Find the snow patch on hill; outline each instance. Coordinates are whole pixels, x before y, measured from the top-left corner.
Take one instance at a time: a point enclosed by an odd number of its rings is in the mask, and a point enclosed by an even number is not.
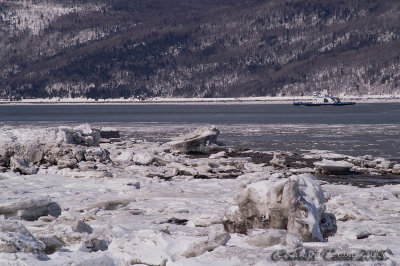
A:
[[[50,2],[42,3],[43,2],[35,3],[24,1],[20,1],[16,3],[15,1],[6,1],[6,3],[11,3],[15,5],[13,9],[5,10],[0,16],[1,19],[9,24],[9,28],[12,33],[15,33],[29,29],[33,35],[37,35],[49,25],[54,20],[59,17],[70,13],[88,11],[98,10],[102,7],[93,4],[78,6],[66,6]]]

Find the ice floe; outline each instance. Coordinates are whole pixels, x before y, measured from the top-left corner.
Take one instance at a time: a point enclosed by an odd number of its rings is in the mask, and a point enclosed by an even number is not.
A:
[[[333,249],[343,252],[366,250],[381,252],[385,256],[380,260],[374,258],[373,262],[383,262],[391,266],[400,262],[400,243],[399,185],[380,183],[398,174],[399,162],[371,156],[348,156],[325,151],[311,150],[300,154],[284,151],[241,151],[219,145],[217,141],[219,130],[214,127],[207,127],[171,142],[152,142],[135,140],[120,128],[98,127],[85,124],[77,127],[66,126],[47,128],[2,127],[0,131],[0,256],[1,265],[130,265],[134,264],[161,265],[252,265],[286,265],[283,260],[276,262],[275,254],[313,250],[319,254],[314,263],[326,263],[322,255]],[[350,182],[343,185],[343,180],[361,177],[365,176],[376,181],[376,185],[352,186]]]
[[[329,236],[336,232],[336,220],[334,215],[325,213],[324,198],[322,189],[312,175],[308,174],[299,175],[279,180],[270,180],[262,181],[251,184],[235,196],[236,205],[232,207],[225,213],[224,224],[227,231],[234,233],[246,233],[252,229],[283,229],[290,233],[299,237],[305,241],[322,241]]]

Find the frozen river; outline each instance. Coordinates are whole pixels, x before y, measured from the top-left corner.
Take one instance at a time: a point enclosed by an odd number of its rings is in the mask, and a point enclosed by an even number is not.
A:
[[[86,122],[96,125],[109,125],[122,128],[124,134],[143,139],[164,141],[198,127],[212,124],[217,126],[221,131],[220,141],[232,146],[262,150],[278,150],[299,152],[312,149],[325,149],[351,155],[361,155],[368,154],[396,159],[400,157],[400,139],[398,135],[400,131],[400,104],[359,104],[354,106],[298,107],[287,104],[217,104],[213,105],[205,104],[137,104],[133,105],[0,105],[0,120],[2,125],[14,125],[53,126]]]
[[[287,105],[141,105],[24,105],[0,105],[0,221],[0,265],[167,265],[171,266],[218,265],[286,265],[286,261],[276,261],[275,255],[282,251],[313,252],[317,258],[298,265],[321,265],[343,263],[362,265],[400,265],[400,207],[399,156],[400,108],[395,104],[362,104],[354,106],[312,108]],[[222,132],[217,140],[233,147],[251,148],[256,151],[245,153],[226,150],[218,153],[193,156],[179,151],[173,143],[159,145],[181,134],[213,123]],[[118,129],[122,137],[97,144],[94,140],[98,136],[86,122],[96,127],[110,126]],[[347,155],[375,155],[362,158],[348,157],[329,152],[316,151],[306,152],[312,149],[324,149]],[[270,152],[262,153],[257,150],[304,152],[303,156]],[[215,130],[202,130],[197,133],[215,137]],[[350,171],[328,172],[351,165]],[[80,127],[54,128],[61,125]],[[389,161],[377,156],[397,159]],[[279,229],[268,229],[276,224]]]

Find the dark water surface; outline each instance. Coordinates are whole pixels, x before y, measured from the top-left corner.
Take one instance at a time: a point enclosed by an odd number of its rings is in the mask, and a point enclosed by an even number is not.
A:
[[[237,104],[201,105],[157,104],[115,105],[89,105],[0,105],[0,121],[27,122],[43,121],[48,122],[145,122],[190,123],[235,124],[247,123],[252,124],[297,124],[301,123],[322,124],[400,124],[400,104],[360,104],[352,106],[325,106],[315,107],[293,106],[289,104]]]
[[[213,105],[205,104],[167,104],[99,105],[0,105],[0,125],[33,126],[52,126],[72,124],[87,122],[97,125],[109,125],[121,128],[129,136],[153,140],[166,141],[180,134],[201,126],[215,124],[222,131],[219,139],[227,144],[261,150],[279,150],[300,152],[304,150],[317,149],[325,149],[351,155],[361,155],[368,154],[393,158],[400,158],[400,104],[392,103],[389,104],[359,104],[352,106],[343,106],[299,107],[288,104],[217,104]]]

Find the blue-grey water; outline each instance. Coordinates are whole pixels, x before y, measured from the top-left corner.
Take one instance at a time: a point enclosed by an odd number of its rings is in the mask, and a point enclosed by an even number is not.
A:
[[[93,105],[0,105],[0,125],[25,126],[45,126],[72,125],[86,122],[101,126],[108,125],[121,128],[125,134],[131,137],[162,141],[167,141],[175,136],[204,125],[217,125],[221,132],[220,141],[230,145],[262,150],[279,150],[300,152],[304,150],[317,149],[324,149],[352,155],[362,155],[367,154],[392,158],[400,158],[400,104],[392,103],[388,104],[359,104],[352,106],[298,107],[290,104],[218,104],[212,105],[176,104]]]
[[[212,105],[185,105],[163,104],[137,104],[135,105],[0,105],[0,121],[9,121],[32,122],[40,121],[51,122],[156,122],[179,123],[198,123],[231,124],[245,123],[256,124],[298,124],[303,123],[314,124],[400,124],[400,104],[361,104],[353,106],[333,106],[311,107],[293,106],[289,104],[238,104],[230,105],[226,104]]]

